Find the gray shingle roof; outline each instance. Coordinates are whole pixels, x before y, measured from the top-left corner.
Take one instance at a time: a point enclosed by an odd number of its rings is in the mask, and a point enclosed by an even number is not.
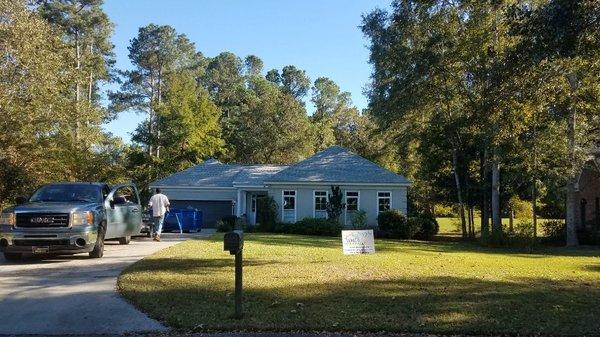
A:
[[[262,165],[246,165],[224,164],[214,159],[210,159],[205,162],[151,183],[150,187],[170,186],[193,187],[233,187],[233,185],[264,185],[264,179],[278,172],[288,166]]]
[[[263,165],[246,165],[224,164],[212,159],[205,162],[151,183],[150,187],[213,187],[217,188],[232,187],[236,185],[249,186],[262,186],[267,182],[301,182],[346,183],[387,184],[407,184],[408,182],[403,176],[395,174],[364,158],[344,148],[337,146],[333,146],[291,166]]]
[[[243,166],[240,172],[235,178],[233,182],[234,185],[243,185],[260,186],[264,185],[264,181],[272,176],[288,167],[289,166],[267,165],[250,165],[246,166]]]
[[[316,154],[285,169],[265,181],[270,182],[323,182],[346,183],[389,184],[405,184],[409,183],[405,177],[396,174],[342,147],[338,146],[332,146]]]

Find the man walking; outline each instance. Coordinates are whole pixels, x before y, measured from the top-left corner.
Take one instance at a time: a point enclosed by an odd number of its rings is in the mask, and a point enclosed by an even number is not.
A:
[[[155,241],[160,241],[160,237],[165,216],[165,213],[169,211],[170,204],[168,199],[166,195],[162,194],[160,189],[158,187],[155,192],[156,192],[151,198],[148,206],[152,208],[153,218],[153,230],[154,234],[153,236]]]

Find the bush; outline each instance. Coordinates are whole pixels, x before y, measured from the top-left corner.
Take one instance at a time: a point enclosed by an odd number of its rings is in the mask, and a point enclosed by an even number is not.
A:
[[[508,246],[529,248],[536,245],[536,241],[534,237],[533,222],[523,222],[521,223],[515,223],[514,226],[513,232],[505,233],[504,240],[504,244]]]
[[[544,242],[557,244],[561,244],[561,245],[566,243],[566,223],[562,220],[551,220],[540,223],[545,235]]]
[[[238,217],[233,215],[229,215],[231,216],[226,216],[217,222],[217,231],[220,232],[228,232],[234,230],[236,222],[238,219]]]
[[[583,229],[579,229],[577,232],[577,236],[580,244],[587,245],[600,245],[600,229],[596,227],[587,227]],[[595,225],[597,223],[593,222],[591,224]]]
[[[377,218],[378,226],[379,227],[377,232],[378,236],[386,238],[411,239],[420,229],[419,225],[413,221],[409,223],[404,215],[397,210],[390,210],[379,213]]]
[[[259,231],[268,232],[273,232],[277,224],[278,209],[277,204],[274,199],[270,196],[263,198],[257,198],[257,225]]]
[[[415,224],[411,225],[419,229],[415,235],[415,238],[422,240],[432,240],[435,235],[439,232],[439,225],[436,219],[430,216],[421,216],[417,217],[412,217],[408,218],[407,222],[412,222]]]
[[[295,223],[281,223],[276,225],[275,232],[284,233],[305,235],[328,236],[339,236],[343,227],[340,223],[326,219],[310,218],[305,218]]]
[[[362,210],[358,210],[354,215],[351,222],[351,228],[354,229],[367,229],[369,228],[367,224],[367,215],[366,211]]]

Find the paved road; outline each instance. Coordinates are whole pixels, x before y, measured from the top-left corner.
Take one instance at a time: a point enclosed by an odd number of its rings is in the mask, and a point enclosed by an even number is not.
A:
[[[165,327],[137,310],[118,295],[115,288],[117,277],[124,268],[138,260],[159,250],[200,234],[163,234],[163,240],[159,243],[146,238],[135,239],[128,245],[106,242],[104,258],[100,259],[89,259],[86,254],[42,259],[32,258],[16,263],[8,263],[0,255],[0,334],[120,334],[130,332],[157,331],[166,331]]]

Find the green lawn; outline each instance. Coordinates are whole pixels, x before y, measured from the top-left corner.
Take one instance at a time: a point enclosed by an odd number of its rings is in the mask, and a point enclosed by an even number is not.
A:
[[[448,236],[452,237],[454,236],[458,237],[461,236],[460,223],[460,218],[446,217],[438,217],[437,220],[440,228],[438,236]],[[476,216],[474,220],[475,224],[475,230],[479,233],[481,226],[481,218]],[[514,224],[516,227],[520,223],[532,223],[532,219],[514,219]],[[538,219],[538,235],[544,235],[541,227],[542,223],[550,220],[546,219]],[[502,223],[507,227],[509,223],[509,218],[502,218]]]
[[[233,308],[233,257],[222,251],[222,234],[209,239],[188,241],[159,252],[129,267],[119,278],[118,286],[123,295],[151,316],[173,327],[187,329],[198,327],[217,330],[318,330],[389,331],[470,334],[538,334],[592,335],[600,333],[600,249],[581,250],[549,249],[530,254],[516,250],[494,249],[456,242],[376,241],[377,254],[345,257],[341,252],[340,239],[286,235],[249,234],[246,239],[244,278],[245,296],[245,317],[241,321],[230,318]]]

